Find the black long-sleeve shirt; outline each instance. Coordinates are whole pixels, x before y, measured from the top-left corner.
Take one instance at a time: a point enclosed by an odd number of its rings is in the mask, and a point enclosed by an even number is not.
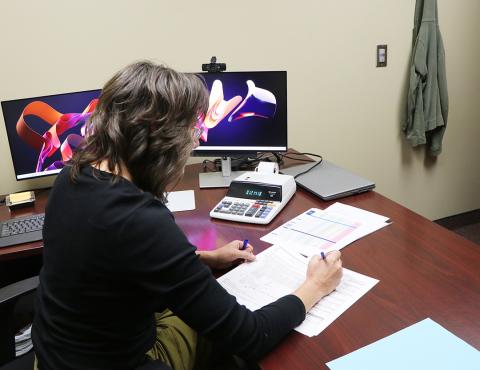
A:
[[[155,338],[154,313],[168,308],[199,333],[213,340],[221,339],[226,348],[246,358],[259,359],[305,318],[305,308],[297,296],[289,295],[253,313],[240,304],[217,283],[210,270],[199,260],[196,251],[176,224],[170,211],[149,193],[142,191],[132,183],[123,179],[113,184],[111,175],[86,166],[82,169],[77,182],[71,183],[69,166],[61,171],[49,196],[44,227],[44,265],[40,274],[36,311],[32,333],[34,348],[42,370],[59,369],[133,369],[143,361],[145,353],[153,346]]]

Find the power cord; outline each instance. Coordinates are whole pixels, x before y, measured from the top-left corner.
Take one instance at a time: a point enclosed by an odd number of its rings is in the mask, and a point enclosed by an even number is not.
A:
[[[232,163],[232,169],[239,170],[246,170],[254,168],[259,162],[264,161],[276,162],[280,165],[284,163],[284,158],[304,162],[311,162],[311,159],[291,157],[294,156],[304,156],[306,155],[319,158],[319,160],[307,170],[294,176],[295,179],[302,175],[303,175],[322,163],[323,157],[317,154],[305,152],[301,153],[293,152],[288,152],[284,154],[273,152],[269,153],[263,152],[252,158],[238,157],[231,157]],[[203,172],[215,172],[221,170],[221,159],[218,158],[213,160],[203,160]]]
[[[253,158],[249,157],[231,157],[231,166],[233,170],[253,170],[260,161],[265,160],[272,161],[270,160],[275,159],[275,155],[266,156],[266,153],[261,153]],[[202,162],[203,168],[203,172],[215,172],[221,170],[221,158],[216,158],[218,159],[210,160],[207,159]]]
[[[220,164],[217,165],[216,160],[213,160],[215,161],[205,159],[202,163],[203,168],[203,172],[214,172],[218,171]],[[209,168],[209,164],[211,167],[213,164],[213,168]]]
[[[294,180],[301,176],[309,172],[323,162],[323,158],[322,156],[317,154],[304,152],[302,153],[288,153],[284,154],[282,158],[286,158],[299,161],[306,162],[311,162],[311,160],[302,158],[296,158],[289,156],[292,155],[307,155],[319,158],[319,161],[315,162],[316,163],[306,170],[294,176]]]

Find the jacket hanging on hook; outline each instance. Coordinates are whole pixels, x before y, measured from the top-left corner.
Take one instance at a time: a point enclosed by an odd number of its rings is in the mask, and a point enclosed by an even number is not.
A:
[[[426,144],[428,151],[431,155],[437,156],[442,151],[442,141],[448,118],[448,96],[445,63],[445,52],[438,22],[438,9],[436,0],[416,0],[413,36],[413,47],[409,79],[409,86],[407,100],[407,116],[402,128],[409,142],[414,146]]]

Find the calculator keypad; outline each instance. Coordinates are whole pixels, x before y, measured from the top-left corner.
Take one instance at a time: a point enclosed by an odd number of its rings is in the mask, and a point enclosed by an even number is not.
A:
[[[276,204],[272,202],[264,200],[252,201],[233,201],[225,200],[220,203],[217,206],[214,210],[215,213],[220,213],[229,214],[248,217],[264,218],[268,217],[269,213],[276,207]]]

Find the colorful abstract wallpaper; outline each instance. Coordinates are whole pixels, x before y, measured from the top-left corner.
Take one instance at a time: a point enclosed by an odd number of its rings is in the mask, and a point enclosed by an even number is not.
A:
[[[71,157],[73,151],[78,145],[85,134],[85,122],[94,110],[100,94],[100,90],[87,91],[7,101],[2,101],[2,109],[4,116],[11,153],[17,179],[39,176],[58,172]]]
[[[203,131],[200,141],[199,151],[207,147],[211,149],[226,147],[278,147],[287,145],[287,89],[286,72],[278,71],[270,71],[266,72],[232,72],[210,73],[201,74],[210,91],[209,110],[201,124]]]

